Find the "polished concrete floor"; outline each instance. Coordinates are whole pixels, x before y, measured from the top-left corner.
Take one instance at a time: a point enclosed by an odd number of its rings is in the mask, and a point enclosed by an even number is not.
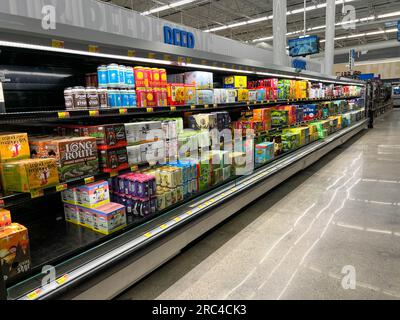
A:
[[[395,110],[376,121],[375,129],[362,133],[315,164],[287,181],[214,230],[174,259],[160,268],[145,279],[121,295],[118,299],[400,299],[400,110]]]

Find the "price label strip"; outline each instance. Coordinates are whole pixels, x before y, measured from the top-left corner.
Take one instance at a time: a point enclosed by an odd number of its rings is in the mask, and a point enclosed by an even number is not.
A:
[[[66,283],[68,281],[69,277],[66,273],[65,275],[64,275],[56,280],[57,284],[61,285],[62,284]]]
[[[70,117],[70,113],[68,112],[58,112],[58,118],[61,119],[65,119]]]
[[[89,112],[89,116],[91,117],[95,117],[99,116],[99,110],[90,110]]]
[[[30,300],[34,300],[40,295],[42,291],[41,289],[38,289],[26,295],[26,297]]]
[[[68,185],[66,184],[60,184],[56,186],[56,191],[59,192],[66,190],[68,187]]]
[[[41,189],[37,189],[39,190],[31,190],[31,198],[33,199],[41,197],[44,195],[44,191]]]
[[[58,48],[62,49],[66,46],[65,45],[64,41],[53,39],[52,42],[52,47],[54,48]]]
[[[93,177],[88,177],[84,179],[85,184],[89,184],[94,182],[95,180],[96,179],[92,176]]]

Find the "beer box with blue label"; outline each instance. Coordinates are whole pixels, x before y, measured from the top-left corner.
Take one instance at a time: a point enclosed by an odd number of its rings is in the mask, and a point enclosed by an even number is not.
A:
[[[270,142],[262,142],[264,143],[257,144],[255,147],[255,163],[258,164],[263,164],[273,160],[274,156],[274,143]]]

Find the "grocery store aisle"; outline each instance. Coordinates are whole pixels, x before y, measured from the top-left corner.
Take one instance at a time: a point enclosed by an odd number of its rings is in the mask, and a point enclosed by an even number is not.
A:
[[[363,299],[400,299],[400,110],[395,110],[376,121],[375,129],[357,137],[328,155],[318,163],[292,178],[254,203],[241,213],[222,225],[191,247],[119,297],[119,299]]]

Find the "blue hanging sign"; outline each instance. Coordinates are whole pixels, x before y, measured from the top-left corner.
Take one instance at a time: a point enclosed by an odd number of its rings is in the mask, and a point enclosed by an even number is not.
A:
[[[172,45],[189,48],[190,49],[194,49],[195,45],[195,38],[193,33],[175,28],[172,28],[168,26],[164,26],[164,43],[167,44]]]

